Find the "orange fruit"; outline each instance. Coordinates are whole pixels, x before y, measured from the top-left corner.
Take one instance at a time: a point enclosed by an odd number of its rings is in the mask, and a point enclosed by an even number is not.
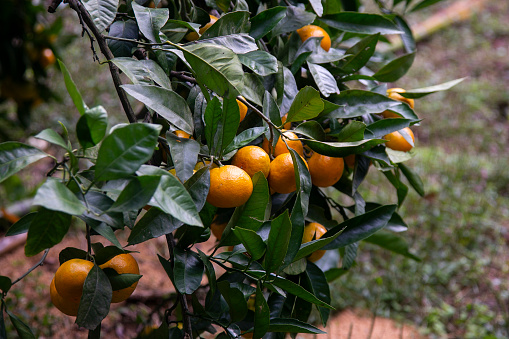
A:
[[[303,236],[302,243],[306,243],[315,240],[319,239],[328,231],[325,227],[319,223],[311,222],[305,226]],[[325,250],[317,250],[307,257],[308,261],[315,262],[322,258],[325,253]]]
[[[275,146],[272,150],[275,157],[279,156],[281,154],[286,153],[290,153],[286,145],[283,140],[282,141],[280,136]],[[296,151],[302,156],[304,155],[303,146],[300,140],[290,140],[286,139],[288,146]],[[282,134],[290,139],[296,139],[298,138],[296,134],[290,131],[284,131]],[[264,139],[262,144],[262,148],[269,154],[269,140],[265,138]]]
[[[211,230],[211,231],[218,241],[221,240],[222,235],[227,225],[227,223],[217,223],[215,219],[210,226]]]
[[[290,153],[284,153],[279,155],[271,162],[268,180],[270,188],[276,192],[285,194],[290,193],[296,190],[296,181],[292,157]]]
[[[287,130],[291,129],[291,122],[285,123],[287,119],[288,113],[287,113],[280,119],[282,120],[283,128]]]
[[[323,37],[320,44],[322,48],[326,51],[330,51],[329,50],[331,46],[331,41],[330,37],[326,31],[322,28],[318,26],[314,25],[307,25],[297,30],[302,42],[306,41],[308,38],[313,37]]]
[[[198,161],[196,165],[195,166],[194,170],[197,171],[202,168],[206,166],[210,165],[211,161],[209,160],[205,160],[205,165],[202,161]],[[216,163],[212,163],[211,168],[218,168],[218,165]]]
[[[344,167],[344,163],[343,158],[331,157],[319,154],[314,152],[310,159],[308,159],[308,164],[310,175],[312,180],[312,184],[319,187],[328,187],[334,185],[341,178],[343,171]]]
[[[191,136],[191,135],[184,131],[180,130],[176,130],[172,132],[178,137],[181,138],[190,138]]]
[[[94,265],[92,262],[81,259],[72,259],[63,263],[56,271],[54,279],[55,288],[60,296],[69,302],[79,303],[82,295],[84,282],[89,272]]]
[[[414,107],[414,99],[405,98],[398,93],[403,93],[407,91],[401,88],[391,88],[387,90],[387,94],[389,98],[406,103],[413,109]],[[381,115],[385,118],[401,118],[401,116],[393,112],[389,111],[384,111]]]
[[[55,287],[55,278],[53,278],[50,285],[50,297],[53,305],[63,313],[70,316],[75,316],[77,315],[80,303],[70,299],[66,299],[61,296],[57,291]]]
[[[218,19],[218,18],[212,15],[209,15],[210,19],[210,21],[204,26],[199,29],[199,34],[201,35],[213,25]],[[189,41],[194,41],[198,39],[199,37],[199,35],[195,32],[194,31],[189,33],[184,37]]]
[[[215,207],[224,208],[230,208],[240,206],[247,202],[253,190],[253,186],[251,178],[244,170],[236,166],[230,165],[226,165],[219,168],[214,168],[210,170],[210,186],[207,201]]]
[[[240,116],[240,122],[243,121],[247,113],[248,107],[242,102],[238,100],[236,100],[239,108]],[[244,100],[245,100],[245,98],[241,96]]]
[[[41,52],[39,59],[39,62],[43,68],[45,68],[49,66],[54,64],[56,60],[56,58],[53,52],[50,48],[44,48]]]
[[[355,154],[351,154],[343,158],[344,160],[344,161],[348,167],[348,168],[353,169],[355,165]]]
[[[115,270],[119,274],[123,274],[127,273],[134,274],[138,274],[140,273],[138,264],[134,257],[128,253],[124,253],[115,256],[105,263],[99,266],[102,269],[109,268]],[[113,292],[111,303],[116,303],[121,302],[127,299],[134,291],[136,287],[138,282],[135,282],[130,286],[120,290],[114,291]]]
[[[394,150],[406,152],[410,151],[413,147],[403,136],[399,131],[396,131],[391,133],[384,136],[384,139],[389,140],[385,143],[386,147],[388,147]],[[407,132],[411,137],[414,142],[414,135],[410,128],[406,127],[406,128],[402,129]]]
[[[268,154],[261,148],[257,146],[245,146],[237,151],[235,155],[232,160],[232,165],[236,166],[242,169],[252,178],[254,174],[260,171],[264,174],[265,177],[268,177],[270,168],[270,158]]]

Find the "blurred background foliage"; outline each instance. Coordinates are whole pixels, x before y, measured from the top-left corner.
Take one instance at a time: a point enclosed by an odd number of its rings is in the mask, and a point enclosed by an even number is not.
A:
[[[431,337],[478,338],[509,338],[509,169],[509,85],[509,1],[487,1],[484,7],[473,15],[471,19],[445,28],[418,43],[417,58],[408,74],[392,87],[411,89],[441,83],[455,78],[468,77],[466,81],[451,90],[426,97],[416,102],[416,110],[423,119],[420,127],[413,129],[416,136],[416,155],[408,164],[420,174],[426,187],[426,196],[422,199],[412,190],[400,211],[409,226],[406,236],[413,250],[423,261],[416,262],[364,242],[355,267],[334,282],[332,304],[340,309],[351,308],[367,310],[375,314],[415,324]],[[55,16],[47,13],[45,4],[18,0],[3,0],[0,15],[1,34],[0,103],[0,142],[11,140],[30,142],[30,137],[47,127],[59,130],[58,120],[72,127],[79,116],[66,92],[62,77],[54,63],[42,58],[45,48],[66,63],[86,102],[91,106],[101,104],[107,109],[112,124],[125,120],[106,65],[94,64],[88,38],[80,38],[81,29],[74,13],[61,7]],[[0,207],[7,207],[30,196],[45,173],[42,167],[32,167],[0,184]],[[372,168],[360,189],[366,200],[387,203],[396,196],[381,174]],[[415,25],[459,0],[447,0],[407,17],[409,24]],[[10,224],[2,219],[0,233]]]

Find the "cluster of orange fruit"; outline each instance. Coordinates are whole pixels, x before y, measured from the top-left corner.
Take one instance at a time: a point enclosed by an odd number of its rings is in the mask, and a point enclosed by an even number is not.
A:
[[[53,305],[63,313],[70,316],[77,316],[86,277],[94,265],[91,261],[80,259],[72,259],[63,263],[57,270],[50,284],[50,295]],[[102,270],[107,268],[115,270],[119,274],[123,274],[127,273],[134,274],[139,274],[139,267],[134,257],[128,253],[117,255],[105,263],[99,266]],[[137,285],[137,281],[130,286],[113,292],[111,303],[118,303],[127,299],[134,291]]]

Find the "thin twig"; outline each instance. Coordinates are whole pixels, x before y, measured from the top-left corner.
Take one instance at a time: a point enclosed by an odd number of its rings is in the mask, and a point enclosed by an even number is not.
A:
[[[38,267],[43,265],[43,263],[48,254],[50,249],[49,248],[45,250],[43,255],[42,257],[38,263],[32,267],[25,273],[20,277],[14,281],[13,281],[11,285],[13,285],[20,281],[30,273]]]
[[[115,40],[119,41],[136,43],[136,44],[144,46],[160,46],[167,45],[167,43],[150,43],[137,40],[133,39],[123,38],[105,35],[103,35],[104,39],[109,40]]]
[[[182,73],[184,72],[170,71],[170,75],[171,77],[175,77],[185,81],[190,82],[196,84],[197,82],[195,78],[186,75]]]

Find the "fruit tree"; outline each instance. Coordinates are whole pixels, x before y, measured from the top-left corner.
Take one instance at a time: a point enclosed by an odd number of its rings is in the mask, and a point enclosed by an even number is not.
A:
[[[95,40],[90,53],[107,64],[128,122],[108,128],[108,115],[102,106],[88,107],[62,60],[58,61],[68,91],[76,107],[76,125],[47,128],[35,136],[63,149],[66,155],[59,158],[18,141],[0,143],[0,181],[45,156],[54,158],[54,166],[32,200],[37,210],[24,216],[8,230],[7,236],[27,232],[26,256],[45,254],[65,237],[73,219],[84,223],[88,248],[67,248],[59,254],[60,266],[49,288],[54,305],[68,316],[76,316],[76,325],[90,330],[90,337],[100,337],[101,321],[108,315],[110,303],[127,299],[142,276],[130,247],[157,237],[165,237],[170,257],[155,256],[177,293],[175,305],[162,312],[158,335],[193,338],[205,332],[216,333],[218,338],[254,337],[283,338],[286,333],[323,333],[308,321],[314,307],[321,323],[326,326],[332,307],[328,283],[348,272],[357,258],[358,244],[364,240],[416,260],[399,232],[407,227],[397,211],[411,187],[422,196],[424,186],[415,172],[403,163],[414,153],[414,134],[421,122],[414,108],[414,99],[452,87],[461,80],[413,90],[387,89],[410,69],[416,54],[415,42],[403,14],[438,2],[425,0],[361,1],[375,5],[377,12],[365,13],[360,0],[284,1],[246,0],[167,1],[65,0],[69,7],[59,6],[62,0],[53,0],[48,11],[76,11],[85,37]],[[370,171],[380,171],[395,188],[395,203],[366,202],[358,189]],[[3,298],[17,281],[0,275],[1,309],[6,311],[18,331],[31,332],[15,315]],[[390,52],[388,34],[401,37],[405,51]],[[216,242],[211,252],[201,251],[196,244],[209,240]],[[125,245],[116,236],[121,229],[129,234]],[[136,113],[130,104],[136,99],[144,107]],[[108,245],[91,241],[91,235],[100,235]],[[71,143],[70,131],[76,135],[77,142]],[[204,274],[209,283],[201,285]],[[225,274],[215,274],[219,266]]]

